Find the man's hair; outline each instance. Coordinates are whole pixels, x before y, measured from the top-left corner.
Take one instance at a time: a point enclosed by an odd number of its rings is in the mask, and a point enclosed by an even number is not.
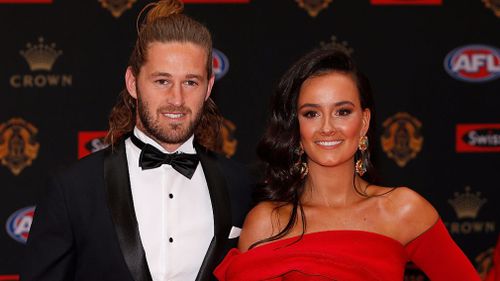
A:
[[[161,0],[154,3],[148,4],[139,15],[137,20],[138,24],[138,37],[129,60],[129,66],[134,76],[138,77],[141,68],[146,61],[149,44],[156,42],[165,43],[171,42],[192,43],[203,48],[206,52],[207,56],[206,68],[207,72],[207,80],[212,76],[212,41],[210,33],[204,25],[193,19],[181,13],[184,7],[181,1],[175,0]],[[112,145],[119,141],[122,137],[132,131],[136,123],[136,101],[125,88],[120,94],[116,103],[111,112],[109,119],[109,130],[106,138],[106,142]],[[196,141],[207,148],[218,151],[222,144],[219,134],[222,122],[222,118],[213,100],[209,98],[204,105],[201,119],[194,132]],[[141,14],[147,10],[145,18],[141,24],[140,22]]]

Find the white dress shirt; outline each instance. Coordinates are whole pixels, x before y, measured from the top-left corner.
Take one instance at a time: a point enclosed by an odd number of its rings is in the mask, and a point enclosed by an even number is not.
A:
[[[212,208],[207,183],[200,162],[191,180],[187,178],[166,164],[154,169],[143,170],[138,166],[141,150],[132,143],[129,138],[125,142],[130,176],[131,188],[134,206],[138,222],[139,231],[146,258],[153,281],[184,281],[195,280],[206,253],[214,234],[214,224]],[[133,132],[138,139],[155,147],[164,153],[168,153],[165,149],[138,129],[134,128]],[[177,151],[194,154],[193,137],[180,146]]]

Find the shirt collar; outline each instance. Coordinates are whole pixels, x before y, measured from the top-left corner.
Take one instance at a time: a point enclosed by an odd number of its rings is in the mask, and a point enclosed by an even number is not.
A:
[[[145,143],[149,144],[153,146],[163,152],[168,154],[177,152],[188,153],[196,153],[193,143],[194,139],[194,135],[193,135],[173,152],[169,152],[164,149],[161,145],[154,140],[139,129],[136,127],[134,127],[133,133],[137,138]]]

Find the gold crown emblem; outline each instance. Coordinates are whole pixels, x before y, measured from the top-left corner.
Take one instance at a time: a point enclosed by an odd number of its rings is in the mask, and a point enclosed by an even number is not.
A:
[[[100,3],[103,8],[108,9],[115,18],[119,18],[126,10],[131,8],[132,6],[136,1],[137,0],[99,0]]]
[[[14,175],[19,175],[24,168],[31,165],[33,160],[37,158],[40,145],[36,140],[36,136],[39,130],[31,124],[20,118],[12,118],[7,122],[0,125],[0,160],[3,165],[9,168]]]
[[[238,141],[234,138],[234,133],[236,129],[236,125],[231,121],[227,119],[224,119],[222,124],[221,133],[223,141],[222,151],[224,155],[228,158],[232,157],[235,153],[237,148]]]
[[[319,13],[322,10],[327,8],[328,6],[332,1],[333,0],[296,0],[297,4],[298,3],[299,7],[305,9],[311,17],[316,17]]]
[[[40,37],[38,40],[38,44],[33,44],[29,43],[26,45],[27,49],[19,52],[26,60],[29,65],[31,71],[42,70],[50,71],[52,68],[56,60],[63,52],[55,49],[55,42],[49,45],[44,43],[44,38]]]
[[[324,42],[322,41],[321,40],[320,45],[322,49],[326,49],[331,48],[338,49],[342,50],[351,55],[355,52],[354,51],[353,48],[350,47],[346,41],[339,42],[337,39],[338,38],[334,35],[333,34],[330,38],[330,42]]]
[[[492,10],[497,17],[500,17],[500,1],[498,0],[482,0],[482,1],[486,7]]]
[[[393,159],[399,167],[405,167],[408,162],[412,159],[415,158],[422,148],[424,139],[421,131],[422,123],[417,119],[406,112],[399,112],[385,120],[383,124],[384,131],[381,137],[381,143],[383,150],[387,155],[388,157]]]
[[[461,219],[466,218],[470,218],[475,219],[481,207],[486,203],[487,199],[481,197],[481,192],[471,193],[470,191],[471,187],[467,186],[465,188],[465,193],[454,192],[454,199],[449,199],[448,202],[454,209],[458,218]]]

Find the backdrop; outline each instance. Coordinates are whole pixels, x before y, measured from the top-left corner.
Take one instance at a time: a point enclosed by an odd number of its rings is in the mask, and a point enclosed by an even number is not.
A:
[[[333,44],[348,48],[372,82],[376,105],[376,137],[370,141],[375,150],[374,160],[383,184],[390,186],[409,186],[424,196],[436,207],[456,242],[460,245],[482,275],[491,264],[491,251],[498,236],[499,201],[500,103],[500,2],[495,0],[293,0],[186,0],[185,12],[208,26],[214,37],[214,66],[217,76],[213,96],[226,119],[224,129],[224,154],[256,168],[255,148],[265,125],[269,100],[278,79],[291,63],[308,51],[326,44]],[[136,37],[136,16],[149,1],[135,0],[0,0],[0,225],[0,280],[16,280],[23,264],[22,255],[37,198],[46,178],[51,172],[103,147],[102,137],[106,130],[108,114],[123,86],[124,71]],[[407,280],[427,280],[417,269],[408,265]]]

